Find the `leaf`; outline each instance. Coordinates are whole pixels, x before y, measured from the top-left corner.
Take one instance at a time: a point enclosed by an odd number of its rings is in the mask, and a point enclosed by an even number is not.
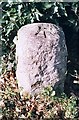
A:
[[[55,96],[55,91],[53,91],[51,95],[52,97]]]
[[[42,5],[44,5],[44,10],[48,9],[52,7],[53,3],[49,3],[47,2],[46,4],[46,2]]]

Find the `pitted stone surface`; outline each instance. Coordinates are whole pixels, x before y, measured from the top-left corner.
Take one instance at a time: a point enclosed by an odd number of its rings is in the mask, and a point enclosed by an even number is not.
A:
[[[64,34],[61,28],[60,28],[55,25],[48,23],[32,23],[34,24],[29,24],[24,26],[19,29],[18,34],[18,40],[16,46],[17,67],[16,75],[17,77],[19,87],[23,87],[24,91],[26,91],[32,93],[36,93],[43,89],[45,87],[49,85],[56,87],[54,88],[59,87],[59,89],[63,90],[65,77],[66,68],[67,60],[67,51],[66,47]]]

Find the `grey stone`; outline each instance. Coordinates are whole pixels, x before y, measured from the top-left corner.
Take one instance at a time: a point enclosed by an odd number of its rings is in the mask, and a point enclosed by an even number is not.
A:
[[[17,69],[16,74],[18,82],[18,86],[23,88],[23,91],[25,91],[32,94],[40,92],[43,88],[48,86],[49,85],[53,86],[56,89],[58,89],[62,91],[64,90],[64,83],[66,70],[67,64],[67,49],[66,47],[64,34],[61,28],[56,26],[56,25],[48,23],[32,23],[34,24],[29,24],[24,26],[19,29],[18,34],[18,40],[16,46],[17,67]]]

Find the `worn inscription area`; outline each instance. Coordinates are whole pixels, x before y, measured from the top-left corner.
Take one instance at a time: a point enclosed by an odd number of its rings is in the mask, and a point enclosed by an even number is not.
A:
[[[55,25],[47,23],[36,23],[32,24],[29,24],[22,27],[18,32],[18,41],[16,47],[17,65],[17,72],[18,85],[28,92],[33,93],[39,92],[41,90],[45,87],[49,85],[51,85],[55,87],[55,88],[59,87],[62,91],[63,90],[65,77],[66,68],[67,60],[67,51],[65,43],[64,33],[63,33],[62,29],[61,29]]]

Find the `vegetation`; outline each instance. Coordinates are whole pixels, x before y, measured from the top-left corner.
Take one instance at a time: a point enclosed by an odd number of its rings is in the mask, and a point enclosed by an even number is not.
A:
[[[69,119],[72,120],[76,120],[79,116],[78,106],[79,104],[78,96],[79,90],[78,80],[79,80],[78,76],[79,72],[79,41],[78,43],[79,38],[78,33],[79,35],[79,2],[69,2],[71,3],[63,2],[62,3],[56,2],[27,2],[4,2],[0,3],[2,11],[2,15],[1,24],[0,28],[2,29],[1,37],[2,47],[1,57],[0,68],[0,88],[1,86],[0,95],[0,111],[2,118],[2,120],[16,120],[20,119],[31,120],[41,120],[47,119],[52,120],[65,120]],[[20,96],[19,92],[17,85],[16,75],[15,72],[16,68],[15,51],[15,45],[13,42],[14,37],[17,35],[17,32],[21,26],[27,24],[36,22],[47,22],[55,24],[61,27],[62,27],[63,30],[65,34],[66,41],[68,52],[68,62],[67,79],[65,83],[65,92],[64,94],[59,97],[55,96],[55,92],[51,86],[47,88],[41,93],[37,95],[33,96],[26,95],[28,97]],[[74,79],[76,79],[76,84],[73,83]],[[75,96],[71,96],[70,94],[72,92]],[[66,96],[65,93],[68,95],[70,95],[70,96],[71,97]]]
[[[40,94],[37,94],[33,96],[28,96],[30,95],[24,96],[20,96],[19,89],[18,89],[16,80],[14,79],[14,75],[12,71],[5,73],[2,77],[2,81],[0,94],[1,98],[0,105],[2,112],[2,120],[16,120],[20,119],[29,120],[53,120],[51,119],[58,120],[65,120],[69,119],[72,120],[77,119],[78,115],[77,107],[76,102],[76,97],[72,96],[69,99],[64,93],[59,97],[58,98],[55,94],[55,92],[51,86],[49,86],[43,90]]]

